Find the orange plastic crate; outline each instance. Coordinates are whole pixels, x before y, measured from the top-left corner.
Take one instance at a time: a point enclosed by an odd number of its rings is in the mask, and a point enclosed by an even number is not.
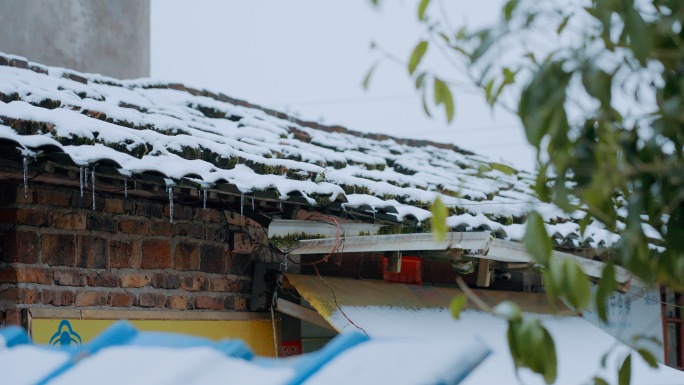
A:
[[[401,265],[401,272],[397,273],[391,273],[387,272],[388,258],[383,256],[383,279],[388,282],[412,284],[422,284],[422,271],[421,258],[416,256],[402,256]]]

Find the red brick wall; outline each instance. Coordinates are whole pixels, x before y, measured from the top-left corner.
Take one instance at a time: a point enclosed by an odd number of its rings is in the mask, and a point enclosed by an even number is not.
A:
[[[96,209],[92,210],[92,195],[88,192],[81,197],[79,189],[36,184],[29,187],[28,196],[24,197],[23,184],[0,184],[0,324],[10,322],[7,309],[63,307],[102,309],[125,308],[132,309],[246,311],[251,285],[250,253],[255,243],[266,243],[265,233],[253,222],[235,213],[195,205],[174,204],[174,223],[169,223],[169,201],[112,194],[96,195]],[[237,247],[230,251],[229,240]]]

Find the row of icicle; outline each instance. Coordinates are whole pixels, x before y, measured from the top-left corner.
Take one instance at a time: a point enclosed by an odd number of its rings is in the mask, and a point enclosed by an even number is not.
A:
[[[84,197],[84,188],[87,188],[89,184],[88,174],[90,174],[90,183],[92,187],[92,209],[96,210],[96,202],[95,165],[91,169],[87,166],[80,166],[79,169],[80,197]],[[28,170],[29,156],[23,156],[23,171],[24,193],[24,197],[28,197]],[[169,186],[167,190],[169,195],[170,211],[169,209],[170,222],[173,222],[174,201],[173,200],[173,187]],[[206,210],[206,206],[208,193],[207,188],[202,188],[203,204],[203,209]],[[124,195],[126,199],[128,196],[128,176],[124,175]],[[241,194],[241,206],[244,204],[244,194]],[[134,178],[134,189],[137,189],[137,182]],[[254,209],[254,199],[252,196],[252,209]],[[243,212],[242,207],[241,207],[241,216]]]

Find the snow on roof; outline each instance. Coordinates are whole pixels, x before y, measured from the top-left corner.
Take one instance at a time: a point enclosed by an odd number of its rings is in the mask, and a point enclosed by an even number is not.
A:
[[[338,336],[319,351],[287,359],[256,357],[239,341],[212,341],[202,338],[169,333],[139,332],[126,322],[118,322],[90,342],[74,347],[60,348],[34,345],[30,343],[27,336],[17,336],[14,328],[0,329],[0,336],[4,333],[14,334],[21,339],[0,350],[0,379],[9,384],[133,384],[243,384],[276,385],[318,384],[333,385],[390,383],[400,385],[422,385],[457,384],[490,353],[482,342],[470,340],[457,344],[443,342],[410,340],[398,338],[371,340],[358,332]]]
[[[448,224],[460,230],[487,230],[510,240],[521,240],[527,214],[532,210],[540,211],[559,245],[592,248],[612,245],[618,238],[595,222],[588,226],[584,238],[580,238],[578,220],[552,205],[539,201],[533,192],[534,175],[500,163],[496,163],[452,145],[394,138],[386,135],[367,134],[306,122],[223,95],[147,79],[121,81],[116,79],[30,63],[21,57],[0,54],[0,143],[14,146],[24,155],[66,154],[61,160],[79,166],[113,165],[120,174],[133,178],[145,173],[153,173],[175,181],[185,181],[203,188],[229,185],[243,194],[275,190],[280,199],[298,195],[314,205],[338,200],[348,210],[368,205],[372,213],[383,207],[399,222],[405,219],[424,221],[431,216],[427,206],[438,196],[452,209]]]
[[[357,306],[342,306],[345,316],[338,310],[328,319],[335,328],[344,332],[356,329],[349,319],[361,327],[373,338],[413,337],[425,342],[437,340],[450,342],[456,348],[462,340],[476,337],[492,349],[493,353],[464,380],[463,385],[516,383],[516,375],[506,338],[507,324],[505,320],[484,312],[469,310],[462,312],[459,321],[453,318],[449,309],[439,308],[412,309],[399,307]],[[579,317],[558,317],[547,315],[533,315],[539,318],[552,335],[556,346],[558,362],[558,377],[554,385],[572,385],[590,383],[593,376],[600,376],[612,384],[617,382],[617,370],[626,354],[632,352],[632,379],[630,383],[634,385],[672,385],[684,383],[684,373],[661,364],[657,370],[652,368],[635,352],[600,329]],[[543,378],[525,369],[521,369],[520,384],[544,384]],[[601,356],[611,350],[605,368],[601,368]]]

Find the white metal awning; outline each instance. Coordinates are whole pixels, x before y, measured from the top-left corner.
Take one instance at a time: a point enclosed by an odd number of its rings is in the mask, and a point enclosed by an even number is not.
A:
[[[494,238],[490,233],[486,232],[449,232],[443,241],[436,241],[432,233],[398,234],[340,237],[334,236],[329,238],[300,240],[290,253],[300,255],[329,253],[333,251],[337,253],[369,252],[449,250],[456,249],[464,250],[465,254],[474,257],[504,262],[525,263],[533,263],[534,259],[522,243]],[[605,263],[559,251],[553,251],[553,258],[570,258],[578,262],[586,274],[592,277],[600,277]],[[643,287],[647,285],[634,277],[632,273],[622,267],[616,267],[616,280],[622,284],[629,284]],[[316,223],[319,227],[326,228],[330,227]]]

